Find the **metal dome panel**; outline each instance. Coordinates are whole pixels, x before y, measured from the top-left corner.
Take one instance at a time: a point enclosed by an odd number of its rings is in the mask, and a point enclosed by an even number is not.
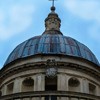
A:
[[[16,47],[9,56],[5,64],[6,65],[11,62],[17,59],[27,57],[38,54],[58,54],[58,55],[60,54],[72,56],[80,57],[88,60],[98,65],[99,65],[99,63],[95,56],[87,47],[76,40],[69,37],[64,36],[60,34],[42,34],[44,35],[34,37],[28,40],[27,40]]]

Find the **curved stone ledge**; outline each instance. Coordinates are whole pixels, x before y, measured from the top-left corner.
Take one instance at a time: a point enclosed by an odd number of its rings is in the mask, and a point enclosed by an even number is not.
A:
[[[79,100],[79,99],[90,100],[100,100],[100,96],[97,96],[88,94],[75,92],[71,92],[67,91],[68,92],[62,91],[41,91],[37,92],[25,92],[8,95],[2,96],[1,95],[0,100],[10,100],[8,99],[12,100],[19,99],[29,98],[31,100],[33,98],[39,97],[40,99],[41,100],[42,100],[42,97],[46,97],[47,96],[52,97],[50,96],[62,97],[71,98],[75,98]]]

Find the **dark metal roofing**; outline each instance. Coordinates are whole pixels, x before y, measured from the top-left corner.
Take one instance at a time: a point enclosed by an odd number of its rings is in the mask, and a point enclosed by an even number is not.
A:
[[[72,56],[79,57],[83,58],[92,62],[98,65],[99,65],[99,63],[95,56],[90,50],[90,49],[81,43],[74,39],[69,37],[64,36],[60,34],[50,34],[52,33],[48,34],[45,33],[40,36],[37,36],[32,38],[28,40],[27,40],[16,47],[9,56],[5,64],[6,65],[11,62],[17,59],[27,57],[38,54],[58,54],[58,55],[60,54]]]

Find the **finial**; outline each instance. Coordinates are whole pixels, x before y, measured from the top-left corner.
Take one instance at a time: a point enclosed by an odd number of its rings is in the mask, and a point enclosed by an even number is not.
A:
[[[55,9],[54,2],[58,0],[48,0],[53,2],[52,3],[51,11],[55,11]]]
[[[48,16],[45,20],[45,23],[46,31],[51,30],[55,31],[54,30],[60,31],[61,21],[57,13],[55,13],[54,1],[56,0],[48,0],[53,2],[52,3],[51,11]]]

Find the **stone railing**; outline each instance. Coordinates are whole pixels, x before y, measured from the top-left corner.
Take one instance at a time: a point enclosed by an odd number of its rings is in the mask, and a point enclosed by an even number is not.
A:
[[[96,96],[88,94],[75,92],[71,92],[59,91],[42,91],[40,92],[25,92],[13,94],[2,96],[1,95],[0,100],[100,100],[100,96]]]

